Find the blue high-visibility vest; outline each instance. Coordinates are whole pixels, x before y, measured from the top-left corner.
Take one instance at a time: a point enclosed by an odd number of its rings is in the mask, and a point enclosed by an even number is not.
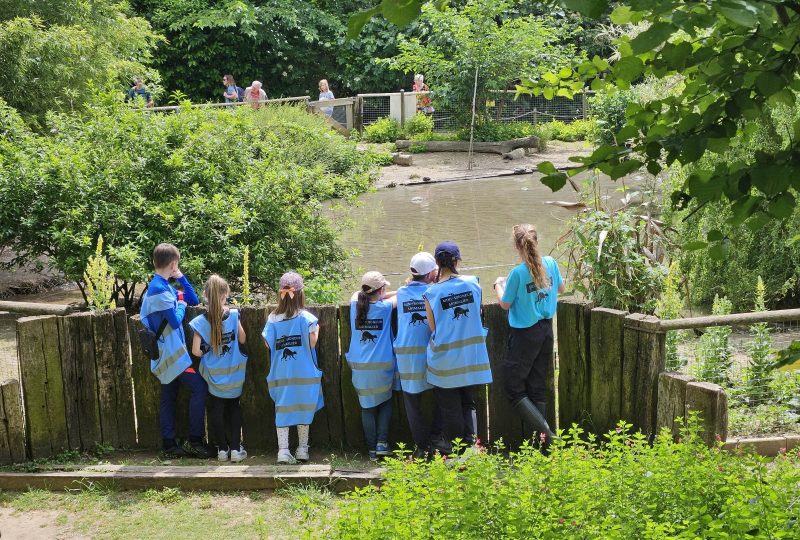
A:
[[[317,324],[317,318],[303,309],[296,317],[277,321],[268,321],[262,333],[270,349],[270,370],[267,378],[270,395],[275,403],[276,427],[285,427],[311,424],[316,411],[320,410],[324,405],[321,383],[322,371],[318,368],[316,350],[311,348],[309,338],[309,328]]]
[[[394,342],[394,349],[397,360],[397,366],[403,391],[409,393],[420,393],[433,387],[426,381],[427,363],[427,347],[430,340],[431,332],[428,323],[423,296],[428,286],[427,282],[412,282],[397,290],[397,335]]]
[[[427,351],[427,381],[433,385],[442,388],[452,388],[491,383],[492,377],[485,340],[487,332],[482,325],[480,313],[482,292],[476,276],[455,276],[450,279],[430,286],[424,294],[432,309],[436,329],[431,338]]]
[[[346,357],[352,372],[352,382],[357,392],[361,407],[366,408],[375,407],[391,398],[396,378],[396,362],[392,344],[393,336],[391,325],[392,303],[384,300],[370,304],[366,320],[363,324],[356,324],[356,303],[355,299],[350,305],[350,318],[351,336],[350,345]]]
[[[167,323],[158,341],[159,359],[150,361],[151,371],[159,380],[163,384],[168,384],[184,371],[191,366],[192,362],[186,347],[184,330],[182,326],[174,329]],[[153,313],[166,310],[175,310],[177,306],[177,296],[170,286],[166,291],[153,295],[145,294],[140,312],[141,320],[145,321],[147,316]],[[154,333],[157,329],[150,328]]]
[[[240,317],[237,309],[231,309],[227,318],[222,320],[222,335],[220,351],[217,355],[211,346],[211,326],[205,314],[196,317],[188,324],[192,330],[199,334],[207,349],[200,359],[199,373],[207,381],[209,393],[220,398],[236,398],[241,396],[246,370],[247,356],[242,353],[238,343],[239,335],[238,329]]]

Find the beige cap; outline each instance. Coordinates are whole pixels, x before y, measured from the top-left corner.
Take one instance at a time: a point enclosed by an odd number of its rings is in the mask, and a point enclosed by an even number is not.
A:
[[[367,292],[372,292],[390,284],[379,271],[371,271],[364,274],[361,281],[362,287],[365,286],[370,288]]]

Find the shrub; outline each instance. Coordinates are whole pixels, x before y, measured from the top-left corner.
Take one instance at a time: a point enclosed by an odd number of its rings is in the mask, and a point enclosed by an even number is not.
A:
[[[757,404],[773,398],[769,383],[773,377],[772,340],[767,323],[756,323],[749,328],[752,339],[748,345],[749,360],[746,372],[745,394],[749,405]],[[754,311],[765,311],[765,287],[760,275],[755,287],[756,295]]]
[[[662,319],[674,319],[679,318],[683,302],[679,289],[679,268],[677,262],[672,262],[670,266],[664,282],[662,294],[656,305],[655,314]],[[684,367],[686,363],[685,359],[681,358],[678,351],[678,346],[680,339],[680,332],[674,330],[666,332],[665,354],[666,358],[665,365],[667,371],[677,371]]]
[[[106,257],[103,254],[103,238],[101,234],[97,241],[95,254],[89,257],[83,277],[84,287],[84,293],[86,297],[88,306],[93,310],[105,310],[111,308],[113,304],[112,298],[114,285],[114,277],[110,270]]]
[[[384,117],[365,127],[364,130],[364,139],[369,142],[378,143],[383,143],[394,142],[402,137],[402,131],[398,121],[389,117]]]
[[[413,142],[415,143],[410,144],[408,150],[409,152],[413,154],[418,153],[423,153],[427,151],[427,146],[423,143],[417,142]]]
[[[697,361],[694,374],[699,380],[723,385],[728,383],[732,364],[731,350],[729,344],[729,338],[732,330],[730,326],[717,326],[707,328],[696,349]],[[726,315],[731,313],[732,303],[725,297],[715,297],[712,310],[712,315]]]
[[[429,115],[418,113],[406,121],[403,129],[407,138],[413,139],[421,136],[423,137],[432,132],[434,128],[434,123],[433,118]]]
[[[604,144],[615,144],[615,135],[625,124],[625,114],[628,104],[634,100],[633,94],[629,91],[618,91],[612,94],[602,91],[590,97],[589,102],[592,118],[595,119],[597,126],[596,136],[597,142]]]
[[[343,539],[426,538],[470,539],[477,538],[661,539],[674,538],[790,538],[796,526],[800,457],[796,451],[777,457],[770,463],[757,456],[740,456],[707,447],[696,438],[696,426],[684,431],[681,443],[675,443],[670,433],[661,433],[652,446],[642,434],[629,434],[623,427],[605,436],[603,446],[579,441],[580,430],[575,427],[547,458],[527,444],[509,458],[494,452],[472,455],[456,467],[441,460],[411,462],[399,459],[387,460],[383,485],[358,488],[340,503],[334,537]]]

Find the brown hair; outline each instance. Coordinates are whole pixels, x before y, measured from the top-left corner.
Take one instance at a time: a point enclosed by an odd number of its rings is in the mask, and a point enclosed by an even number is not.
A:
[[[457,260],[453,255],[445,251],[440,251],[435,254],[435,260],[438,266],[438,268],[436,280],[438,281],[441,277],[442,269],[447,268],[453,275],[458,275],[459,273],[456,268]]]
[[[383,290],[385,286],[369,292],[370,288],[368,285],[362,285],[361,291],[358,294],[356,308],[356,326],[362,326],[366,321],[370,305],[370,301],[377,298],[381,290]]]
[[[514,237],[515,246],[524,262],[528,268],[533,281],[537,289],[543,289],[550,286],[547,274],[543,265],[541,256],[539,252],[538,237],[535,226],[528,224],[514,225],[512,230]]]
[[[180,260],[180,253],[177,247],[169,243],[162,243],[157,245],[152,254],[152,261],[155,268],[160,269],[165,268],[173,262]]]
[[[210,344],[214,354],[219,355],[221,350],[222,338],[223,298],[228,296],[230,292],[230,288],[226,280],[213,273],[207,280],[204,287],[204,292],[208,305],[207,319],[211,328],[211,342]]]
[[[228,74],[226,74],[225,73],[224,78],[228,80],[229,85],[233,85],[236,86],[236,84],[235,80],[232,75]]]
[[[304,291],[302,289],[293,291],[293,295],[287,292],[279,297],[278,304],[272,314],[279,315],[283,314],[288,319],[294,318],[305,305]]]

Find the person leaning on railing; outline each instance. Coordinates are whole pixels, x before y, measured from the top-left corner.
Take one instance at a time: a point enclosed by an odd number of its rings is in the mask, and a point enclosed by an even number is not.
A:
[[[268,99],[266,92],[262,88],[262,82],[255,80],[245,91],[245,102],[250,103],[254,109],[258,109],[262,103]]]

